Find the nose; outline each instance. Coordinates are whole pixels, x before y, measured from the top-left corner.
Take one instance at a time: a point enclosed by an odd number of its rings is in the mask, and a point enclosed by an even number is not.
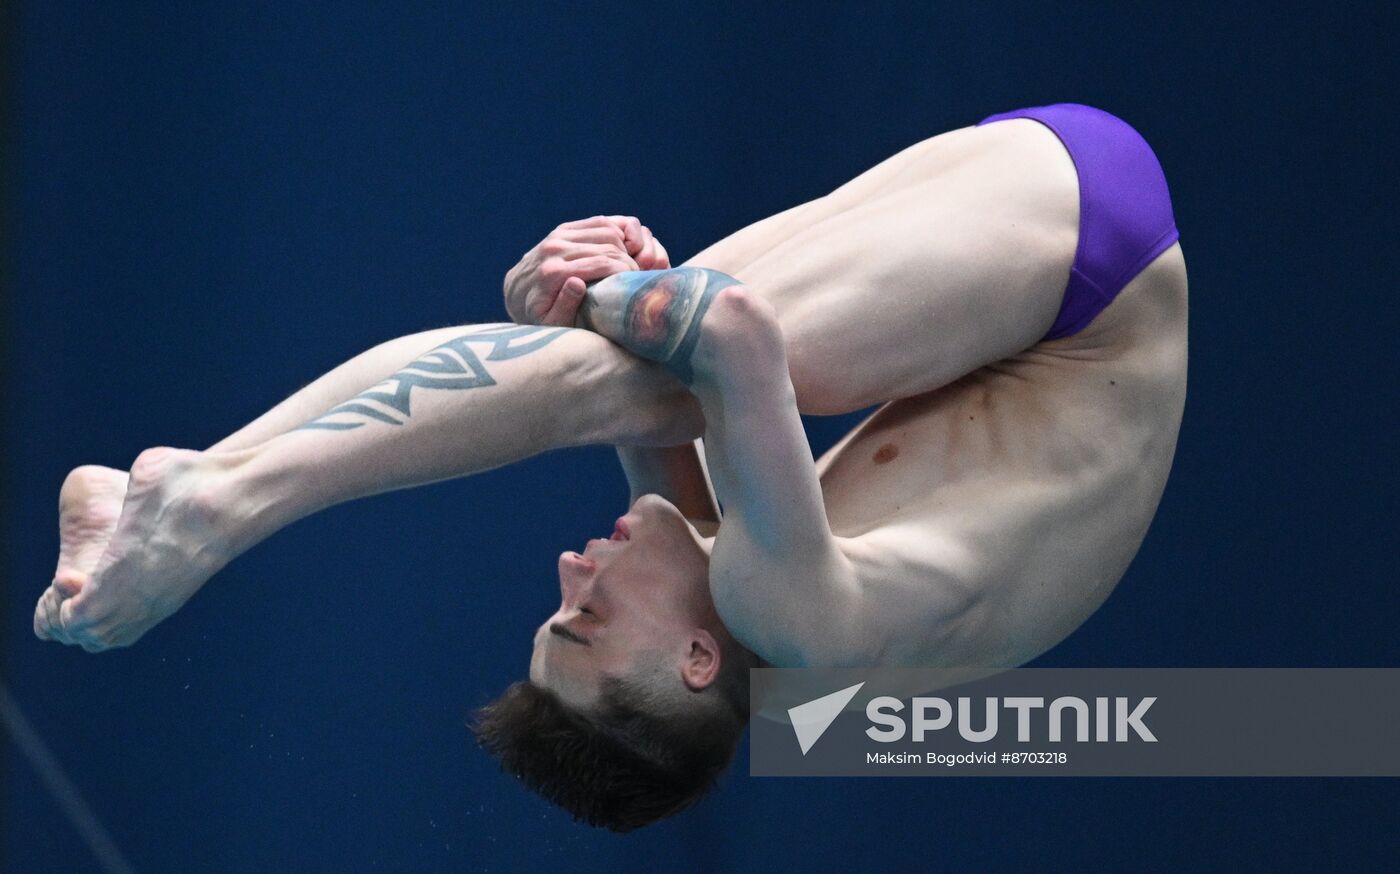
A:
[[[574,606],[586,597],[591,586],[597,567],[594,561],[576,552],[565,552],[560,555],[558,566],[562,599],[566,608]]]

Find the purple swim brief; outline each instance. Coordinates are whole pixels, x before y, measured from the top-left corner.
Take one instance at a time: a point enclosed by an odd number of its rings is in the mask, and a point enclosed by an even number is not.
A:
[[[1066,148],[1076,168],[1079,182],[1080,210],[1078,245],[1059,313],[1044,340],[1070,336],[1087,326],[1137,274],[1179,238],[1164,174],[1151,148],[1135,130],[1114,115],[1080,104],[1055,104],[992,115],[978,125],[1019,118],[1034,119],[1054,132]]]

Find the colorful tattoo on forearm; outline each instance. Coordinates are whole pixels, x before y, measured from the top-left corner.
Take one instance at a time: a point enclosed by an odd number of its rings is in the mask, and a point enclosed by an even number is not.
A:
[[[638,356],[667,364],[687,385],[692,381],[691,356],[700,335],[700,325],[713,298],[723,288],[739,284],[739,280],[727,274],[706,268],[685,267],[658,271],[643,271],[619,273],[591,285],[580,310],[580,324],[610,338]]]
[[[496,385],[487,363],[522,357],[543,348],[570,329],[500,324],[482,326],[432,349],[384,381],[295,430],[318,430],[341,431],[358,429],[372,420],[400,427],[411,417],[411,396],[415,388],[438,390],[464,390]],[[490,347],[483,359],[472,346],[482,343]]]

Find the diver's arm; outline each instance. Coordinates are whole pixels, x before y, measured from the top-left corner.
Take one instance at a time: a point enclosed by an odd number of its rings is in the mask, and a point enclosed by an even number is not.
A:
[[[629,483],[631,503],[644,494],[659,494],[673,504],[689,519],[698,525],[705,523],[717,524],[720,519],[712,487],[705,471],[698,441],[675,446],[659,447],[619,446],[617,450],[619,460]]]
[[[858,660],[868,642],[860,639],[862,624],[848,620],[860,615],[861,601],[855,568],[830,529],[811,451],[800,419],[777,319],[770,305],[745,289],[726,289],[717,297],[692,361],[694,391],[701,403],[706,423],[705,441],[710,470],[725,516],[712,549],[710,571],[712,597],[722,618],[735,636],[770,663],[786,665],[839,665]]]
[[[618,272],[670,268],[669,257],[664,247],[635,216],[596,216],[559,225],[523,256],[506,274],[504,285],[506,309],[518,322],[551,326],[573,326],[588,283]],[[617,453],[630,487],[632,502],[644,494],[657,493],[675,504],[693,523],[718,523],[717,507],[696,446],[689,443],[670,447],[618,446]]]
[[[711,590],[723,620],[741,641],[770,662],[785,664],[833,663],[847,659],[863,642],[843,639],[844,626],[830,617],[857,615],[859,596],[854,569],[830,530],[812,457],[802,426],[789,376],[782,334],[772,307],[728,275],[696,267],[673,270],[617,274],[593,285],[582,309],[588,325],[638,355],[663,362],[690,385],[704,412],[706,457],[724,515],[711,557]]]

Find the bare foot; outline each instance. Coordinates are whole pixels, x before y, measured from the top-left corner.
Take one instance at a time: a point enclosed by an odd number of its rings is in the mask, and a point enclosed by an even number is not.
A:
[[[48,592],[36,612],[35,633],[94,651],[134,643],[144,632],[173,613],[236,553],[221,526],[222,512],[217,498],[220,469],[209,454],[163,447],[144,451],[132,465],[119,515],[112,520],[113,500],[119,480],[107,473],[85,473],[72,483],[72,523],[64,531],[59,578],[54,581],[60,603],[53,604]]]
[[[73,469],[65,479],[60,491],[59,506],[60,552],[52,583],[39,600],[34,617],[34,632],[42,639],[64,639],[59,631],[62,602],[81,592],[105,549],[117,524],[127,487],[128,476],[126,472],[100,466],[90,465]]]
[[[66,478],[61,488],[59,502],[60,551],[54,578],[78,590],[93,570],[106,547],[117,524],[127,489],[128,476],[126,472],[105,467],[89,465],[73,469]]]

